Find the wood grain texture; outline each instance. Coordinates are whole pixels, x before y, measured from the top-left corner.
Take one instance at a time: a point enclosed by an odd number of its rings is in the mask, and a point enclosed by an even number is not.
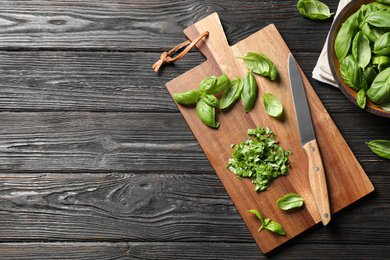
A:
[[[308,164],[307,157],[301,145],[295,114],[285,112],[281,118],[275,119],[270,117],[260,105],[255,106],[250,113],[245,113],[239,101],[235,106],[227,111],[216,110],[216,119],[222,125],[217,129],[212,129],[201,123],[195,110],[191,107],[178,105],[179,109],[228,192],[256,241],[263,252],[267,253],[319,222],[320,218],[313,198],[308,179]],[[284,111],[294,111],[292,97],[288,78],[287,63],[287,57],[290,52],[274,25],[268,26],[230,47],[226,39],[218,14],[214,13],[188,28],[183,32],[192,40],[205,31],[210,33],[207,39],[197,46],[202,53],[207,57],[207,61],[166,84],[171,94],[198,88],[198,84],[204,79],[211,76],[219,76],[224,72],[232,79],[245,74],[248,70],[243,61],[235,57],[242,57],[248,52],[259,52],[264,54],[273,61],[278,70],[278,79],[273,81],[255,74],[260,93],[272,93],[283,103]],[[319,147],[321,152],[327,179],[332,213],[336,212],[373,191],[373,186],[346,143],[313,89],[307,79],[303,77],[304,84]],[[271,192],[253,193],[253,184],[247,179],[240,181],[236,179],[233,173],[226,169],[226,165],[231,156],[229,148],[231,143],[239,143],[247,138],[246,129],[269,126],[278,136],[283,148],[294,151],[289,159],[292,165],[288,176],[275,180]],[[276,200],[291,192],[297,193],[305,198],[305,208],[295,214],[288,215],[278,214],[274,208]],[[259,227],[255,217],[247,215],[249,209],[261,209],[261,214],[281,224],[286,230],[286,237],[276,235],[269,232],[257,232]]]
[[[390,250],[389,243],[390,161],[374,155],[364,142],[376,139],[389,139],[390,120],[373,116],[355,106],[337,89],[312,79],[311,74],[333,20],[315,21],[300,16],[293,0],[208,1],[114,0],[31,1],[5,0],[0,2],[0,251],[0,259],[269,259],[388,259]],[[374,185],[375,192],[335,214],[326,229],[317,225],[266,256],[261,253],[217,176],[165,87],[165,83],[206,61],[201,52],[194,50],[174,64],[164,66],[157,74],[150,67],[162,54],[186,39],[183,30],[215,11],[219,13],[228,43],[233,45],[271,23],[276,26],[349,146]],[[334,12],[338,4],[337,0],[323,0]]]

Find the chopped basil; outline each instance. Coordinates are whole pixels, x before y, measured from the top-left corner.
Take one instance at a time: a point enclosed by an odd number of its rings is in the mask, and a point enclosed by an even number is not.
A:
[[[247,134],[255,138],[249,138],[237,145],[228,162],[227,169],[236,174],[239,179],[246,177],[251,178],[253,183],[255,184],[255,191],[262,191],[269,187],[271,180],[281,175],[287,175],[288,171],[287,167],[290,166],[287,156],[291,155],[291,151],[288,150],[284,151],[275,140],[276,136],[269,128],[259,127],[255,129],[248,129]]]

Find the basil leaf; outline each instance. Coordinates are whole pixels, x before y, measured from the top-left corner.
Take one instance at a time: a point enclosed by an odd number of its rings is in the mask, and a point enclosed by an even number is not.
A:
[[[369,40],[373,42],[376,42],[379,37],[384,33],[382,28],[378,28],[373,26],[370,26],[366,21],[361,28],[363,34],[366,35]]]
[[[244,106],[245,112],[249,112],[252,108],[255,102],[257,97],[258,87],[254,76],[251,70],[244,75],[243,80],[243,86],[241,94],[241,99]]]
[[[359,106],[363,109],[365,108],[366,104],[366,91],[364,89],[360,89],[357,94],[357,102]]]
[[[215,76],[211,76],[211,77],[205,79],[201,82],[199,86],[199,90],[200,92],[209,93],[214,87],[216,83],[216,78]]]
[[[281,115],[283,111],[283,107],[280,101],[274,96],[270,93],[264,93],[263,96],[263,101],[265,109],[265,110],[270,116],[277,117]]]
[[[366,19],[367,22],[374,26],[379,27],[390,27],[390,10],[381,10],[379,11],[373,12],[368,15]]]
[[[329,7],[325,4],[320,1],[316,0],[299,0],[297,4],[298,11],[304,16],[311,19],[318,19],[323,20],[329,18],[334,13],[330,13]]]
[[[370,88],[367,92],[367,95],[370,100],[378,104],[386,104],[390,102],[390,67],[386,69],[379,73],[372,83]]]
[[[390,5],[390,0],[376,0],[377,2],[382,4],[389,5]]]
[[[374,65],[378,70],[380,72],[387,68],[388,67],[390,67],[390,57],[388,56],[374,56],[372,60],[373,67]]]
[[[337,57],[338,57],[339,61],[342,61],[347,55],[348,54],[351,47],[351,43],[353,38],[357,31],[358,27],[358,25],[357,20],[360,12],[358,11],[357,11],[348,18],[346,20],[342,25],[336,37],[334,47],[335,52]]]
[[[299,195],[292,193],[288,193],[290,194],[287,194],[283,197],[277,200],[276,205],[283,210],[287,210],[295,208],[300,207],[303,205],[304,199]]]
[[[187,105],[192,104],[198,101],[200,97],[200,92],[197,90],[189,90],[191,91],[176,93],[174,93],[173,97],[176,102],[183,105]]]
[[[217,78],[216,81],[215,86],[214,84],[213,88],[208,88],[206,92],[208,94],[215,94],[220,92],[225,89],[228,85],[230,81],[227,75],[224,72],[224,74]]]
[[[390,140],[373,140],[373,141],[366,143],[373,152],[379,156],[388,159],[390,159]]]
[[[365,68],[369,63],[371,59],[371,51],[369,39],[361,32],[358,32],[355,36],[353,41],[352,44],[352,54],[354,58],[357,62],[360,67],[364,70]]]
[[[386,104],[382,104],[380,107],[386,111],[389,111],[390,113],[390,102]]]
[[[266,77],[270,77],[271,80],[275,80],[277,76],[277,71],[276,67],[270,59],[265,55],[261,53],[249,52],[243,57],[236,57],[242,59],[243,59],[247,67],[255,73]]]
[[[202,122],[209,126],[213,128],[217,128],[219,127],[219,123],[215,121],[215,108],[209,105],[206,102],[205,103],[203,98],[200,98],[197,103],[196,106],[196,110],[198,115]]]
[[[374,47],[373,52],[378,55],[389,55],[390,53],[390,32],[387,32],[378,38],[374,45]],[[390,19],[388,22],[390,23]]]
[[[253,209],[247,211],[250,212],[251,212],[255,214],[262,223],[264,223],[264,220],[262,216],[257,210]]]
[[[278,234],[282,235],[286,235],[286,233],[283,228],[280,224],[273,221],[270,221],[266,224],[264,224],[264,228]]]
[[[365,79],[368,86],[372,84],[373,81],[377,75],[377,74],[374,68],[370,65],[365,69],[367,70],[363,71],[363,75]],[[366,88],[365,90],[367,90]]]
[[[219,102],[217,98],[215,96],[203,93],[201,93],[201,97],[202,96],[204,102],[210,106],[215,107],[219,106]]]
[[[347,85],[356,90],[359,90],[361,87],[361,81],[362,77],[361,74],[361,70],[359,66],[355,60],[354,59],[352,55],[349,55],[343,59],[340,64],[340,72],[342,77]]]
[[[243,85],[242,81],[238,76],[237,78],[232,80],[224,91],[220,100],[220,108],[223,109],[227,108],[228,107],[232,104],[240,97]]]

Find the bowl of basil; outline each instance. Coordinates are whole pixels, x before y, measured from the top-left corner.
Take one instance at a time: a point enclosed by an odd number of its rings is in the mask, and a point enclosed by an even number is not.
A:
[[[390,0],[354,0],[341,10],[339,14],[333,22],[329,36],[328,47],[328,58],[330,69],[337,84],[342,91],[353,103],[371,113],[381,116],[390,118]]]

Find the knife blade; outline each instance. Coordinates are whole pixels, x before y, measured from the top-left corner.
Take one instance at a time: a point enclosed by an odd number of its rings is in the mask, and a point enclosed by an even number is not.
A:
[[[290,52],[288,59],[288,71],[294,105],[297,119],[300,137],[302,146],[307,155],[309,163],[309,169],[308,171],[311,190],[319,215],[324,226],[328,224],[331,218],[330,208],[325,172],[323,165],[314,130],[309,107],[308,105],[305,91],[301,76],[297,65],[293,57]]]

